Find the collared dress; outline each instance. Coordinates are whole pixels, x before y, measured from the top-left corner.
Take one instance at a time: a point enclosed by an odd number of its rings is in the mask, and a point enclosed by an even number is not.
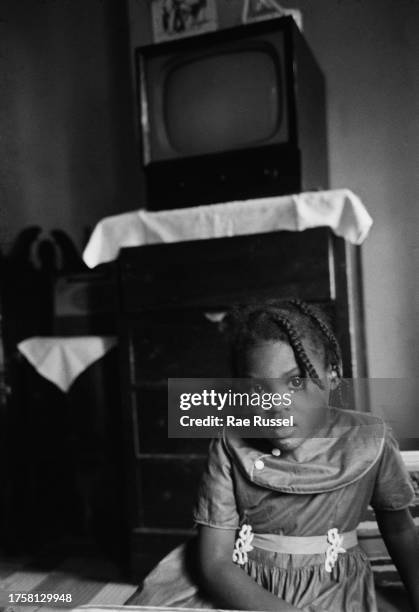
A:
[[[195,523],[219,529],[238,531],[242,525],[250,525],[254,533],[304,537],[325,535],[334,527],[341,533],[355,530],[362,519],[369,504],[376,510],[398,510],[408,507],[414,499],[414,490],[391,431],[381,419],[370,414],[331,408],[329,422],[322,438],[309,438],[294,452],[278,454],[265,440],[247,440],[224,434],[211,443],[206,471],[203,476],[194,513]],[[255,547],[249,551],[242,569],[261,586],[291,604],[307,612],[376,612],[377,608],[371,567],[364,551],[357,545],[338,555],[331,573],[325,569],[325,554],[294,554],[271,552]],[[132,603],[143,605],[214,608],[211,598],[202,594],[188,566],[187,546],[180,546],[168,555],[146,579],[141,593]]]

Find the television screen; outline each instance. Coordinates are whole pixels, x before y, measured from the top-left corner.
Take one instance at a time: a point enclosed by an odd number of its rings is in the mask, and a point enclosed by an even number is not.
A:
[[[197,60],[183,62],[170,71],[165,79],[163,95],[164,101],[164,119],[168,142],[172,148],[182,155],[203,154],[257,145],[267,141],[275,135],[281,119],[282,104],[281,87],[281,75],[274,56],[267,50],[259,48],[211,55]]]
[[[144,163],[238,150],[264,145],[283,143],[288,140],[287,95],[285,84],[285,50],[283,32],[275,31],[221,43],[202,44],[203,35],[195,44],[190,43],[176,52],[159,52],[158,48],[151,56],[140,56],[140,80]]]

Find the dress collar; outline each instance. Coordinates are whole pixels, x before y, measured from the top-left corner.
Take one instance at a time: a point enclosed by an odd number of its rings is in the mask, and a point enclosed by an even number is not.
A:
[[[370,414],[334,408],[330,408],[328,424],[323,438],[310,438],[305,440],[299,448],[291,452],[284,452],[279,456],[273,456],[267,442],[263,440],[251,440],[240,438],[231,434],[224,434],[227,447],[235,465],[255,484],[283,493],[311,494],[327,492],[346,486],[360,479],[373,467],[380,457],[384,445],[385,425],[381,419]]]

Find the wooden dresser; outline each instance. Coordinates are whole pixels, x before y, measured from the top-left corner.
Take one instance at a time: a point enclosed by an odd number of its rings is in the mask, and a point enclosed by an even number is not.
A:
[[[298,232],[281,231],[257,235],[135,247],[122,249],[118,262],[119,326],[121,357],[121,386],[123,390],[123,421],[126,474],[126,506],[132,578],[139,580],[159,558],[193,532],[192,511],[197,485],[205,462],[208,439],[169,439],[167,433],[167,379],[173,377],[229,377],[230,367],[227,346],[211,313],[223,311],[235,304],[261,299],[298,297],[308,301],[322,303],[329,308],[344,355],[345,376],[366,376],[359,264],[359,249],[336,237],[326,227]]]

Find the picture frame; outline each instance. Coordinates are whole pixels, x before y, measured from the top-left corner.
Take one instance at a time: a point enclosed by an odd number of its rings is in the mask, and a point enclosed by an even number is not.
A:
[[[290,9],[282,7],[276,0],[243,0],[242,18],[242,23],[247,23],[271,19],[283,16],[292,16],[301,32],[303,30],[303,22],[301,10],[296,9]]]
[[[216,0],[152,0],[151,5],[151,13],[154,44],[175,39],[198,35],[206,32],[215,31],[218,27],[218,22],[216,6]]]

